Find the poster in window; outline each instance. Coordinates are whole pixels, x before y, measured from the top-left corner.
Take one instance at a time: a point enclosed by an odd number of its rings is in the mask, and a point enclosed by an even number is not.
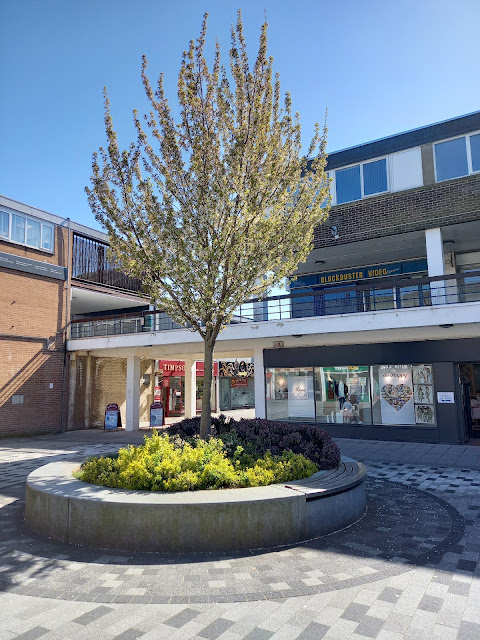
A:
[[[416,419],[416,424],[435,424],[435,417],[434,406],[430,405],[415,405]]]
[[[420,404],[433,404],[433,388],[431,385],[415,384],[414,387],[415,403]]]
[[[412,376],[412,367],[408,365],[392,365],[394,366],[382,365],[379,372],[381,415],[383,424],[412,425],[416,424]]]
[[[433,382],[432,369],[432,365],[417,365],[413,367],[413,382],[415,385],[432,384]]]
[[[313,376],[288,376],[288,417],[313,418],[315,417],[314,401]]]

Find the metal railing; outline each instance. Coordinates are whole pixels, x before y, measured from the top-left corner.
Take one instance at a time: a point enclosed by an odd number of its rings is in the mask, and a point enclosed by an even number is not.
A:
[[[375,312],[392,309],[406,309],[480,301],[480,270],[463,274],[454,274],[429,278],[384,279],[358,285],[304,287],[292,290],[290,294],[249,300],[239,307],[232,319],[231,324],[272,321],[280,321],[288,319]],[[71,337],[76,338],[104,336],[162,331],[185,328],[173,322],[163,311],[145,311],[140,313],[113,315],[71,321]]]

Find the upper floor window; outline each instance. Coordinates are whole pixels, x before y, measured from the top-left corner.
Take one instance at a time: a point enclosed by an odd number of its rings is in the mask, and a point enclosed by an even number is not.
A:
[[[387,164],[386,157],[372,162],[367,162],[342,169],[337,170],[335,174],[336,205],[356,200],[388,191],[388,185]]]
[[[52,224],[42,222],[42,221],[15,213],[9,213],[4,211],[0,211],[0,238],[28,246],[34,248],[46,250],[52,252],[54,240],[54,228]]]
[[[477,134],[464,136],[434,144],[434,150],[436,177],[436,181],[442,181],[465,176],[473,172],[480,171],[480,134]]]

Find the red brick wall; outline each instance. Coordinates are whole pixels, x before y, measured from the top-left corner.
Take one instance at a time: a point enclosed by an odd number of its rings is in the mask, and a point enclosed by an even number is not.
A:
[[[0,435],[37,433],[58,431],[61,427],[64,350],[65,297],[65,282],[5,269],[0,270]],[[12,395],[24,395],[24,404],[12,404]]]

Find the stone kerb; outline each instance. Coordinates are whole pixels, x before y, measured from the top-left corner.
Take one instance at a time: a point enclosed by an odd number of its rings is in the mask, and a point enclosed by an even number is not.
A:
[[[357,521],[365,511],[365,467],[359,463],[342,461],[338,470],[320,472],[302,481],[264,487],[191,492],[159,493],[110,489],[82,482],[71,476],[79,462],[59,462],[47,464],[31,473],[27,479],[25,516],[28,526],[42,535],[68,543],[126,551],[149,551],[170,553],[232,551],[273,547],[295,543],[330,533]]]

